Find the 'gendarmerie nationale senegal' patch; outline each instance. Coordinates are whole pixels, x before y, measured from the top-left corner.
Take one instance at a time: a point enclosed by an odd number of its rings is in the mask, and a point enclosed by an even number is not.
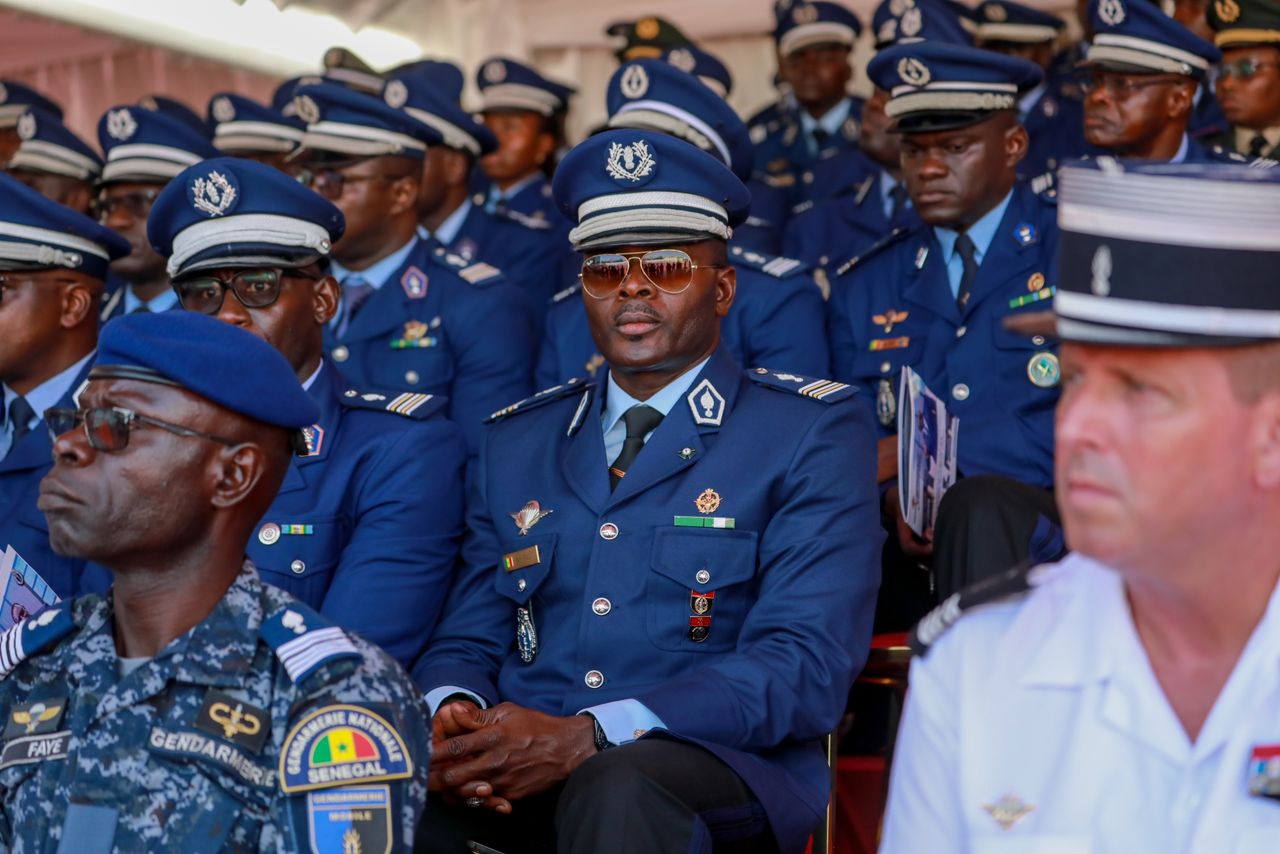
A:
[[[341,704],[322,707],[303,718],[286,735],[282,748],[279,766],[280,787],[286,794],[330,787],[408,778],[412,775],[413,767],[403,740],[395,728],[382,717],[358,706]]]

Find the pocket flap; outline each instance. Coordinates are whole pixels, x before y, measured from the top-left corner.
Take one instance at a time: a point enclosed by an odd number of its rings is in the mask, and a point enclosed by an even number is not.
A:
[[[657,529],[651,565],[655,572],[693,590],[712,590],[747,581],[755,575],[757,533],[750,530],[670,527]]]

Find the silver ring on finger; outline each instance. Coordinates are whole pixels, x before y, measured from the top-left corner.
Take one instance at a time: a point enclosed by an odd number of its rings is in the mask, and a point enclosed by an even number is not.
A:
[[[482,807],[485,801],[484,797],[474,796],[466,799],[465,803],[468,807],[475,808]]]

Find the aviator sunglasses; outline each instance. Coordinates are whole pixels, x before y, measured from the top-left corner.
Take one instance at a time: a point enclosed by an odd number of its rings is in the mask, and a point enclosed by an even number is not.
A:
[[[643,252],[627,253],[606,253],[589,256],[583,262],[579,276],[585,292],[594,299],[606,299],[616,292],[629,275],[632,261],[638,261],[642,273],[649,282],[662,292],[673,295],[681,294],[690,287],[694,272],[701,268],[714,269],[726,266],[717,264],[697,265],[686,252],[676,249],[657,249]]]

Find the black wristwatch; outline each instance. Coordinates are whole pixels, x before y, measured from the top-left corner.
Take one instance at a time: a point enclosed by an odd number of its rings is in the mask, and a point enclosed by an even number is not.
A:
[[[579,714],[591,718],[593,725],[593,739],[594,745],[597,751],[603,751],[616,746],[613,742],[609,741],[603,727],[597,718],[589,712],[582,712]]]

